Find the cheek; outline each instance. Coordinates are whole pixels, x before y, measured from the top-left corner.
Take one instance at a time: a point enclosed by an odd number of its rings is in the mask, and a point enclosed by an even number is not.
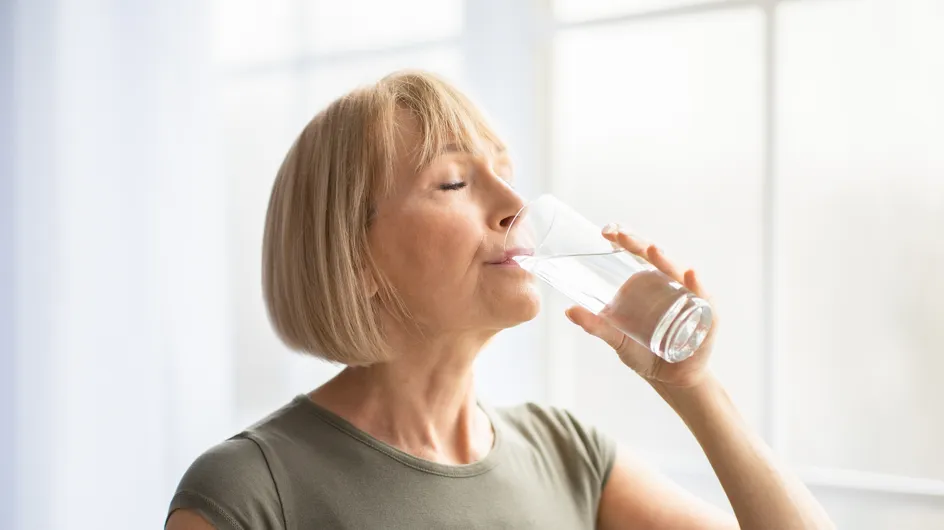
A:
[[[482,233],[468,217],[456,215],[415,215],[401,217],[397,222],[377,227],[372,242],[378,250],[377,259],[383,271],[406,296],[411,291],[415,294],[447,291],[460,285],[469,272],[470,266],[476,265],[476,255],[482,239]]]

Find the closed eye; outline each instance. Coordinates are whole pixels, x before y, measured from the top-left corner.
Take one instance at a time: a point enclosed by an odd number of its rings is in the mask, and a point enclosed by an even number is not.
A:
[[[467,183],[464,181],[460,181],[456,182],[450,183],[440,185],[439,189],[445,191],[453,191],[461,189],[467,186]]]

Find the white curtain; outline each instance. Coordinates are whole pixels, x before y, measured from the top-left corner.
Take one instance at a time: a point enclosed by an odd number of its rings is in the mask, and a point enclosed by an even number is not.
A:
[[[225,436],[233,424],[229,310],[226,294],[224,175],[219,170],[214,122],[213,74],[209,56],[207,7],[191,0],[30,0],[3,4],[5,52],[12,49],[12,62],[0,62],[12,84],[13,115],[1,119],[13,140],[11,175],[0,192],[11,192],[12,213],[2,213],[3,224],[12,221],[12,238],[0,238],[0,258],[12,264],[13,289],[0,306],[14,315],[12,337],[1,367],[12,369],[13,392],[0,394],[1,453],[11,444],[13,474],[0,473],[0,496],[12,499],[12,513],[0,514],[0,527],[17,529],[160,528],[174,484],[196,453]]]

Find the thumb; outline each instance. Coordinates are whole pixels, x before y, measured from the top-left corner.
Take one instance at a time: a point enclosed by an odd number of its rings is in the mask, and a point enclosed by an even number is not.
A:
[[[574,306],[565,311],[565,316],[574,323],[583,328],[586,332],[599,338],[606,342],[610,347],[619,352],[623,345],[626,338],[624,334],[606,322],[603,318],[580,306]]]

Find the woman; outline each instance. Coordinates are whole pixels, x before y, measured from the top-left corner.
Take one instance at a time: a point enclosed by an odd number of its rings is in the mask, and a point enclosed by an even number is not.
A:
[[[271,321],[281,338],[291,347],[347,366],[337,377],[199,457],[184,476],[171,504],[167,527],[171,530],[301,528],[667,528],[831,528],[829,518],[801,483],[776,463],[761,440],[746,428],[718,382],[707,369],[713,332],[694,356],[680,364],[666,364],[586,310],[572,307],[566,315],[583,329],[609,343],[627,366],[645,378],[689,426],[710,460],[733,506],[736,519],[684,492],[566,412],[532,404],[499,411],[476,401],[471,367],[480,349],[498,332],[536,317],[540,304],[533,276],[508,262],[502,248],[504,232],[523,202],[510,185],[512,173],[504,145],[468,100],[451,86],[425,73],[397,73],[337,100],[310,122],[290,150],[278,174],[270,200],[264,236],[263,286]],[[602,236],[645,259],[701,296],[705,295],[694,271],[682,272],[655,247],[611,226]]]

